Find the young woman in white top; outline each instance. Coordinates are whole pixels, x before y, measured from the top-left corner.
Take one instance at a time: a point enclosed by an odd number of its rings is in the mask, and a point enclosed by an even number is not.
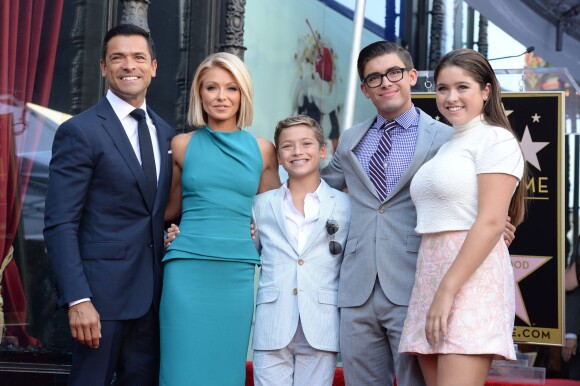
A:
[[[502,237],[507,212],[515,226],[522,222],[524,214],[524,162],[520,148],[502,108],[499,84],[491,67],[483,55],[470,49],[461,49],[450,52],[442,58],[435,71],[436,101],[439,110],[455,129],[454,138],[442,146],[437,155],[417,172],[411,184],[411,196],[417,208],[417,232],[422,235],[415,283],[399,351],[406,353],[417,354],[427,385],[484,385],[493,357],[515,359],[512,336],[515,310],[515,295],[513,274],[509,254]]]

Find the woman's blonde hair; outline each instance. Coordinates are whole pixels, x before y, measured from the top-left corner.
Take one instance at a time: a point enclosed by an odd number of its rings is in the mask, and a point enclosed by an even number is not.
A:
[[[205,126],[208,122],[208,118],[207,114],[203,109],[201,95],[202,78],[208,70],[214,68],[221,68],[229,72],[234,78],[240,89],[241,96],[240,107],[237,116],[237,121],[236,125],[239,127],[245,127],[251,125],[253,118],[253,89],[249,72],[244,62],[235,55],[223,52],[219,52],[208,56],[198,67],[193,80],[190,92],[190,100],[187,118],[189,124],[198,127]]]

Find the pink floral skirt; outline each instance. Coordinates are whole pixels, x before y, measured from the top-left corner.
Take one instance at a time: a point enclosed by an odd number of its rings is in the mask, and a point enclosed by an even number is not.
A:
[[[508,251],[503,239],[499,241],[482,264],[455,295],[448,323],[448,333],[445,340],[436,347],[430,347],[424,331],[427,313],[439,284],[445,274],[455,259],[467,235],[467,231],[450,231],[423,235],[418,258],[415,282],[398,352],[407,353],[432,354],[491,354],[508,359],[516,359],[512,337],[515,312],[515,295],[513,271]]]

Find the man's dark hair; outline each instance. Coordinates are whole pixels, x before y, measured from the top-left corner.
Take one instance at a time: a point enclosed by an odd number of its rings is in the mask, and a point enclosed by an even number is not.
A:
[[[412,57],[409,52],[399,45],[395,43],[387,41],[378,41],[367,46],[360,51],[357,62],[358,73],[361,81],[364,79],[364,70],[367,63],[376,57],[391,53],[395,53],[403,62],[406,68],[410,69],[414,68]]]
[[[156,59],[156,55],[155,50],[154,43],[150,36],[149,32],[142,28],[138,26],[131,24],[120,24],[108,30],[103,39],[102,54],[102,60],[105,61],[106,59],[107,47],[108,43],[113,37],[121,35],[124,36],[139,35],[144,37],[147,41],[150,54],[152,60]]]

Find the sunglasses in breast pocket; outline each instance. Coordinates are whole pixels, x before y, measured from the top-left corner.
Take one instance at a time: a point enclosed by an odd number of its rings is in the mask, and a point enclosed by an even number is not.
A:
[[[339,230],[339,225],[337,221],[333,219],[328,219],[326,223],[326,229],[329,236],[329,250],[332,255],[337,255],[341,254],[343,250],[342,246],[339,242],[335,241],[334,236]]]

